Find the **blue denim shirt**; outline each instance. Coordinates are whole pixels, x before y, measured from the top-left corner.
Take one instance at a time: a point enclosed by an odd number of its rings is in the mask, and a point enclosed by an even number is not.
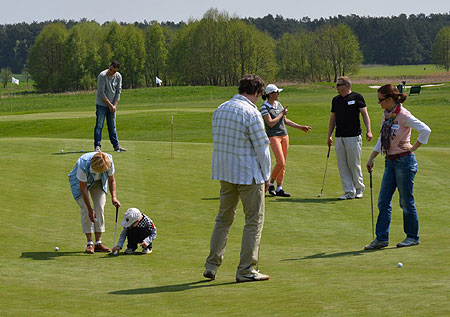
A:
[[[68,175],[71,188],[72,194],[75,200],[79,199],[81,197],[80,182],[77,176],[77,170],[79,166],[87,176],[87,189],[89,190],[93,184],[94,180],[95,174],[91,173],[90,166],[91,168],[91,158],[98,152],[91,152],[83,155],[78,159],[76,164],[72,171]],[[106,171],[101,175],[102,187],[104,192],[107,193],[108,181],[108,172]],[[111,163],[111,167],[113,167],[113,160],[111,155],[107,154],[110,159]]]

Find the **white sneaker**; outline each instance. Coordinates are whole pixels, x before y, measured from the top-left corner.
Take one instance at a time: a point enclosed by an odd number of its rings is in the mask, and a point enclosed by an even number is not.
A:
[[[251,271],[253,272],[243,275],[236,274],[236,282],[243,282],[260,281],[269,280],[270,276],[268,275],[262,274],[255,270]]]
[[[345,195],[339,197],[338,199],[341,200],[347,200],[355,198],[353,194],[351,193],[348,193],[344,194]]]
[[[95,146],[95,152],[102,152],[101,149],[101,147],[99,146]]]
[[[355,197],[356,199],[360,199],[363,198],[363,192],[357,192]]]
[[[142,254],[148,254],[152,253],[152,249],[150,248],[142,248]]]

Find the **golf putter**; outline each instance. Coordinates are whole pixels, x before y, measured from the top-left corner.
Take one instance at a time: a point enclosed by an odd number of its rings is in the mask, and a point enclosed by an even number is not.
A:
[[[321,197],[323,192],[324,187],[324,183],[327,170],[328,163],[329,159],[331,146],[329,146],[328,149],[326,164],[325,170],[322,183],[322,187],[320,193],[317,197]]]
[[[371,199],[371,207],[372,223],[372,230],[373,240],[375,239],[374,234],[374,223],[373,206],[373,190],[372,175],[372,171],[369,172],[370,176],[370,183]]]

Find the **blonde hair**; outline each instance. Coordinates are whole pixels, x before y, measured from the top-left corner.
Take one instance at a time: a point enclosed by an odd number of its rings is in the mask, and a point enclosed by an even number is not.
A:
[[[92,157],[91,162],[91,166],[94,171],[98,173],[103,173],[108,170],[111,166],[111,162],[109,157],[106,153],[102,152],[98,152]]]
[[[337,81],[341,80],[342,81],[347,85],[348,85],[348,86],[350,89],[352,84],[350,78],[347,76],[342,76],[338,78]]]

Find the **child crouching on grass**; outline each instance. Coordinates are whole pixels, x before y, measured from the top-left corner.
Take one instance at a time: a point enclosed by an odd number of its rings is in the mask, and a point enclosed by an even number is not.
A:
[[[126,238],[128,239],[127,248],[124,253],[127,254],[134,254],[137,248],[138,242],[142,247],[142,254],[148,254],[152,252],[152,241],[157,237],[157,230],[153,222],[149,217],[142,213],[136,208],[129,208],[125,213],[122,223],[123,229],[120,235],[117,245],[113,248],[113,252],[121,250]]]

